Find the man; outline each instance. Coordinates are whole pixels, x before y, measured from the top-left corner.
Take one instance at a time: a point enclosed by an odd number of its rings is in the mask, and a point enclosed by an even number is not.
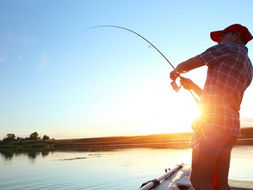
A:
[[[235,143],[240,131],[239,111],[244,92],[251,82],[253,73],[252,65],[248,57],[246,44],[253,38],[247,28],[239,24],[235,24],[219,31],[211,32],[210,36],[212,40],[218,43],[201,54],[187,60],[178,65],[175,70],[170,73],[170,77],[173,81],[180,77],[182,85],[187,89],[192,90],[200,97],[200,107],[201,113],[199,118],[194,122],[193,127],[194,132],[192,138],[192,167],[190,179],[195,190],[231,190],[228,184],[228,174],[229,170],[231,149]],[[194,69],[205,65],[208,67],[205,85],[203,90],[190,80],[182,77],[179,75]]]

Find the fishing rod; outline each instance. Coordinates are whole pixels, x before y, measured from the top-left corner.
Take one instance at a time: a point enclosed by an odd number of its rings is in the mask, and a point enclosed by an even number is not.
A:
[[[122,29],[133,33],[140,37],[148,43],[156,50],[158,51],[161,56],[162,54],[162,56],[173,69],[175,69],[175,68],[163,53],[153,44],[147,39],[138,33],[132,30],[125,27],[114,25],[102,25],[98,26],[91,27],[93,28],[110,27],[112,27]]]
[[[184,164],[182,162],[181,164],[176,166],[176,167],[171,170],[167,171],[166,172],[165,174],[157,178],[146,182],[142,184],[140,188],[138,189],[141,190],[149,190],[157,186],[158,185],[164,180],[168,178],[174,174],[179,170],[182,168],[183,168]]]
[[[152,43],[147,39],[140,34],[128,28],[120,26],[114,25],[98,25],[100,26],[96,26],[90,27],[90,29],[97,28],[101,28],[105,27],[109,28],[107,27],[122,29],[128,31],[135,34],[140,37],[153,47],[167,62],[173,69],[174,71],[175,69],[175,68],[165,55]],[[181,84],[179,87],[174,80],[173,82],[172,80],[171,84],[173,88],[176,92],[180,90]],[[193,97],[196,102],[198,103],[199,101],[195,96],[191,90],[189,90],[189,91]],[[181,77],[180,75],[179,77]]]

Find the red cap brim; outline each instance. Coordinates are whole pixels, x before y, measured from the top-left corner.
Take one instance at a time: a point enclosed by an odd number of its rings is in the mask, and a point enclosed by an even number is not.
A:
[[[220,38],[224,31],[222,30],[220,31],[215,31],[210,33],[210,36],[212,40],[216,42],[220,42]]]
[[[245,43],[246,45],[248,41],[252,40],[253,37],[252,36],[248,29],[246,27],[239,24],[234,24],[230,26],[224,29],[225,30],[214,31],[210,33],[210,36],[212,40],[219,43],[221,40],[221,35],[223,35],[225,33],[230,32],[234,32],[238,33],[239,32]]]

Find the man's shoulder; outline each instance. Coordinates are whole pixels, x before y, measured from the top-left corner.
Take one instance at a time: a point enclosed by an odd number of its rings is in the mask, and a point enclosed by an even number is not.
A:
[[[233,48],[233,46],[231,46],[231,44],[223,42],[219,43],[210,47],[205,51],[208,52],[214,52],[218,51],[219,52],[224,51],[222,52],[227,51],[231,48]]]

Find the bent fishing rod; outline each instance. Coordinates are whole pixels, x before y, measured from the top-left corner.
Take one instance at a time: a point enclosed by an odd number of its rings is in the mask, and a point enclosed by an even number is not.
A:
[[[98,28],[116,28],[128,31],[129,32],[133,33],[140,37],[144,40],[160,54],[167,62],[173,69],[174,71],[175,69],[175,68],[165,55],[152,43],[147,39],[140,34],[128,28],[120,26],[114,25],[101,25],[97,26],[94,26],[89,28],[89,29]],[[172,81],[171,86],[172,84],[173,89],[177,92],[180,88],[181,86],[178,87],[175,81]],[[189,90],[189,91],[193,97],[196,102],[198,103],[199,100],[197,99],[191,90]],[[179,77],[181,77],[180,75]]]

